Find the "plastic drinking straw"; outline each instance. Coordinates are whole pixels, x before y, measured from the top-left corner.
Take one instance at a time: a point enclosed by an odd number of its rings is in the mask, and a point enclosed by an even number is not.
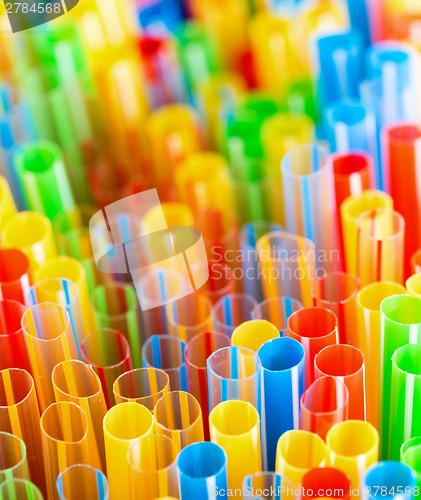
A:
[[[107,274],[99,271],[95,264],[93,257],[92,249],[89,231],[89,220],[93,216],[97,209],[89,205],[79,207],[75,207],[69,211],[59,213],[52,221],[59,253],[76,259],[81,262],[85,270],[88,287],[90,293],[107,278]]]
[[[281,173],[280,168],[280,164],[285,154],[292,148],[311,141],[314,137],[314,123],[309,116],[302,113],[284,112],[279,112],[265,119],[260,130],[260,135],[267,168],[271,178],[276,179],[280,179]]]
[[[301,497],[303,499],[314,498],[333,498],[343,500],[348,500],[352,493],[351,484],[349,479],[341,470],[331,467],[319,467],[310,470],[303,475],[301,486],[303,493]]]
[[[168,334],[180,337],[183,341],[188,342],[197,335],[213,329],[213,324],[212,313],[213,305],[210,299],[200,292],[196,292],[166,305],[166,313],[168,325]]]
[[[109,500],[109,492],[108,481],[105,475],[100,471],[88,465],[77,464],[69,467],[58,475],[56,485],[60,500],[70,500],[78,498],[83,498],[87,500]]]
[[[192,443],[181,451],[177,459],[177,472],[180,495],[181,500],[197,497],[207,500],[214,498],[215,493],[222,498],[226,499],[225,492],[227,488],[227,454],[223,448],[217,444],[210,442],[201,442],[197,443]]]
[[[275,231],[261,237],[257,242],[256,247],[260,268],[263,294],[266,299],[282,296],[291,297],[299,301],[306,307],[310,307],[313,303],[310,291],[312,282],[316,276],[315,263],[315,248],[313,242],[305,238],[279,231]]]
[[[316,248],[316,265],[327,272],[338,270],[340,266],[338,228],[335,222],[327,226],[324,221],[336,221],[336,210],[334,188],[334,181],[332,165],[328,162],[328,154],[325,147],[314,143],[300,146],[292,149],[284,157],[281,163],[286,229],[291,233],[306,237],[314,241]]]
[[[88,423],[85,412],[78,405],[68,402],[54,403],[47,408],[42,415],[40,420],[46,470],[48,498],[54,499],[58,499],[58,495],[56,487],[56,480],[59,473],[64,471],[68,466],[79,464],[91,464],[91,458],[88,439]]]
[[[287,297],[276,297],[264,300],[255,307],[251,313],[252,319],[264,319],[270,322],[278,328],[281,336],[288,336],[288,331],[287,322],[290,315],[295,312],[303,308],[303,305],[297,300]]]
[[[200,292],[207,296],[211,300],[213,304],[216,304],[220,299],[226,295],[231,295],[235,293],[236,289],[236,280],[234,279],[233,270],[228,265],[219,263],[211,263],[208,265],[209,275],[208,281],[200,288]]]
[[[14,200],[8,183],[6,179],[2,176],[0,176],[0,221],[3,227],[12,217],[16,212],[16,208]]]
[[[52,278],[56,278],[67,279],[73,282],[77,286],[79,293],[79,300],[84,328],[85,332],[90,332],[94,329],[93,314],[89,299],[89,294],[85,270],[80,262],[70,257],[63,256],[50,259],[40,267],[37,271],[33,280],[34,283]]]
[[[314,75],[316,87],[316,98],[320,111],[328,105],[338,100],[345,98],[354,98],[358,97],[358,86],[362,78],[363,68],[363,40],[359,30],[338,28],[332,34],[326,34],[326,31],[320,35],[315,37],[311,48],[314,53]]]
[[[350,152],[337,153],[330,155],[329,159],[332,163],[333,167],[336,199],[337,213],[340,214],[340,206],[347,197],[352,195],[356,196],[360,195],[362,191],[374,188],[374,179],[373,160],[369,154],[360,150],[354,150]]]
[[[301,498],[305,499],[310,498],[334,498],[344,500],[348,500],[352,493],[351,484],[349,479],[341,470],[331,467],[319,467],[308,471],[303,477],[301,487],[304,492]]]
[[[380,451],[382,460],[389,458],[389,439],[391,428],[391,417],[390,413],[392,378],[392,356],[397,349],[407,344],[414,344],[421,343],[421,299],[408,295],[395,295],[384,299],[381,304],[380,364],[379,381],[379,428],[381,431],[381,436]]]
[[[9,106],[0,117],[0,173],[5,176],[9,185],[12,196],[19,210],[24,210],[24,203],[22,193],[22,187],[19,182],[13,160],[14,155],[21,145],[34,138],[33,122],[28,109],[24,104],[18,101],[14,102],[13,96],[9,96],[5,99],[11,99]],[[3,88],[0,92],[3,95],[1,100],[4,100],[4,84],[0,84]],[[1,177],[0,184],[3,185],[3,177]],[[6,93],[10,93],[10,87]]]
[[[144,33],[139,36],[137,41],[141,63],[142,81],[149,106],[154,109],[173,102],[185,102],[187,99],[187,82],[185,77],[181,70],[179,58],[176,50],[175,39],[167,34],[152,34]]]
[[[71,281],[67,279],[55,278],[50,278],[36,283],[30,289],[26,297],[26,304],[28,308],[43,302],[51,302],[59,305],[65,309],[69,315],[78,356],[80,359],[80,344],[85,335],[81,312],[79,297],[79,291],[76,285]]]
[[[305,390],[305,371],[304,348],[298,341],[285,337],[266,341],[257,352],[262,364],[263,376],[263,386],[265,395],[277,394],[277,398],[266,397],[264,413],[267,449],[267,462],[269,470],[275,470],[276,447],[279,437],[289,429],[299,429],[299,404],[301,397]]]
[[[379,208],[393,210],[393,200],[389,195],[383,192],[375,190],[366,190],[357,195],[352,195],[345,199],[342,204],[340,210],[344,249],[346,273],[356,277],[357,269],[357,257],[358,237],[357,220],[359,216],[365,212]]]
[[[84,362],[92,366],[100,379],[106,403],[108,410],[115,402],[113,392],[113,383],[122,373],[131,370],[132,366],[130,354],[130,347],[125,337],[118,331],[104,328],[96,330],[82,340],[81,347],[81,355]]]
[[[322,439],[326,439],[326,435],[332,426],[339,422],[347,420],[348,416],[349,398],[349,392],[345,384],[339,378],[329,377],[319,377],[309,386],[301,398],[300,405],[300,429],[306,430],[318,434]]]
[[[49,260],[55,257],[56,252],[51,223],[49,219],[41,214],[27,211],[29,212],[20,212],[13,216],[2,232],[2,246],[9,248],[16,248],[21,250],[28,257],[30,265],[30,278],[33,283],[35,274],[40,267]]]
[[[411,257],[411,271],[413,274],[421,272],[421,248],[415,252],[414,253]]]
[[[258,355],[251,350],[243,347],[230,346],[218,350],[211,354],[206,362],[208,379],[209,403],[209,411],[221,402],[229,400],[241,400],[251,403],[257,410],[260,416],[263,411],[262,404],[264,403],[263,398],[262,380],[261,376],[262,372],[262,366]],[[262,426],[263,458],[266,461],[265,436],[264,421],[261,421]]]
[[[410,294],[418,297],[421,298],[421,272],[415,274],[409,278],[406,282],[406,287],[408,291]]]
[[[24,304],[24,299],[30,287],[29,276],[29,260],[25,254],[20,250],[15,248],[0,248],[0,300],[15,300]]]
[[[313,83],[310,77],[308,76],[293,80],[288,84],[287,89],[286,102],[289,110],[295,113],[306,114],[314,121],[316,121],[316,112],[315,99],[313,89]]]
[[[175,174],[175,181],[181,201],[187,204],[195,214],[200,209],[207,208],[211,208],[230,211],[233,207],[233,195],[229,180],[228,165],[226,159],[220,154],[212,152],[197,152],[189,155],[178,165]]]
[[[302,36],[308,38],[315,32],[324,32],[328,33],[333,31],[337,32],[341,27],[345,30],[348,25],[348,17],[343,5],[341,4],[322,3],[320,4],[309,5],[303,12],[303,21],[305,30]]]
[[[146,406],[152,412],[157,402],[162,396],[170,391],[169,375],[163,371],[156,368],[141,368],[128,371],[120,375],[115,381],[113,385],[113,391],[115,400],[117,404],[124,402],[131,401]]]
[[[164,106],[157,110],[152,112],[146,120],[146,135],[151,158],[154,170],[155,178],[160,181],[171,181],[173,177],[173,171],[177,164],[191,153],[198,151],[202,148],[203,137],[199,120],[194,110],[187,105],[179,104],[172,104]]]
[[[195,21],[187,20],[175,31],[179,59],[191,90],[195,91],[202,81],[207,81],[218,68],[219,62],[215,41],[206,30],[204,26]]]
[[[143,338],[146,339],[155,334],[169,334],[169,324],[167,318],[167,311],[164,299],[171,298],[176,299],[185,295],[186,281],[183,275],[174,270],[168,269],[163,269],[159,268],[153,268],[146,272],[136,285],[137,296],[142,298],[142,302],[152,306],[150,309],[142,310],[140,314],[142,326],[142,330]],[[191,269],[193,273],[193,265]],[[195,266],[196,270],[199,267]]]
[[[214,330],[219,333],[222,333],[230,337],[237,326],[251,319],[251,312],[257,304],[257,302],[252,296],[245,294],[231,293],[224,296],[214,305],[213,312]]]
[[[204,440],[201,408],[194,396],[187,392],[181,391],[171,391],[160,398],[156,404],[154,409],[155,425],[155,434],[167,436],[172,439],[179,451],[194,442],[199,442]]]
[[[134,500],[138,499],[153,500],[159,495],[171,494],[178,496],[177,475],[176,459],[178,452],[176,444],[169,437],[160,435],[149,435],[136,440],[131,446],[128,452],[127,458],[129,466],[130,488],[130,499]]]
[[[417,480],[417,486],[420,487],[421,483],[421,464],[420,460],[421,454],[421,437],[415,437],[405,442],[402,446],[400,451],[401,461],[402,462],[410,467],[415,473]],[[419,494],[419,490],[414,489],[414,493],[417,491]]]
[[[97,328],[110,328],[121,332],[129,342],[132,361],[135,368],[141,367],[141,331],[139,319],[138,306],[137,297],[134,288],[128,284],[111,282],[106,284],[101,285],[95,289],[91,298],[94,317]]]
[[[236,209],[241,225],[248,222],[270,220],[281,221],[281,188],[279,182],[269,178],[261,160],[246,159],[242,165],[233,165],[230,171],[231,183],[235,201]]]
[[[15,478],[20,479],[29,479],[29,475],[26,454],[26,447],[24,442],[18,437],[12,434],[5,432],[0,432],[0,484],[7,480],[11,480]]]
[[[34,484],[27,480],[21,479],[12,479],[0,484],[0,498],[3,500],[43,500],[44,498],[40,490]]]
[[[312,291],[313,300],[315,306],[325,308],[330,310],[336,315],[338,322],[339,342],[354,344],[357,333],[356,319],[357,305],[356,297],[359,289],[359,280],[353,276],[340,272],[328,273],[314,281]]]
[[[51,219],[58,213],[64,210],[67,210],[74,206],[74,199],[68,178],[65,170],[63,157],[59,148],[54,144],[47,141],[39,141],[30,143],[17,152],[14,159],[20,180],[21,180],[25,199],[27,204],[30,209],[44,214]]]
[[[127,458],[130,447],[141,437],[153,435],[154,431],[154,418],[152,414],[145,406],[132,402],[124,402],[111,408],[107,413],[103,422],[107,468],[107,475],[110,491],[110,498],[118,498],[126,500],[130,500],[130,467]]]
[[[330,155],[329,159],[332,163],[334,175],[337,215],[339,215],[341,205],[346,198],[352,195],[356,196],[360,195],[362,191],[374,188],[374,172],[373,161],[370,155],[366,152],[353,150],[352,152],[335,153]],[[339,226],[341,251],[344,256],[344,241],[342,223],[340,216],[338,222]],[[345,268],[345,262],[342,262],[343,271]]]
[[[408,440],[421,434],[420,429],[419,416],[417,410],[417,406],[414,407],[414,402],[419,400],[421,388],[421,344],[408,344],[397,349],[392,356],[392,384],[390,402],[390,420],[389,455],[392,460],[399,460],[401,446]]]
[[[288,479],[274,472],[258,472],[251,475],[247,475],[244,479],[243,484],[243,493],[244,497],[248,497],[254,500],[266,499],[271,500],[276,500],[280,498],[284,495],[294,498],[297,490],[294,484]]]
[[[375,30],[373,24],[373,6],[365,0],[356,0],[358,1],[347,0],[346,3],[349,15],[350,23],[353,29],[359,31],[362,36],[364,48],[367,48],[376,39],[375,34]]]
[[[225,263],[234,269],[235,265],[235,256],[239,246],[238,235],[238,223],[236,215],[232,212],[227,212],[211,208],[207,208],[199,211],[196,215],[196,225],[202,232],[203,239],[205,244],[208,256],[208,260],[212,263]]]
[[[106,404],[99,377],[95,372],[92,367],[78,360],[67,360],[56,365],[52,373],[52,381],[56,402],[66,401],[74,403],[81,407],[85,413],[88,424],[88,443],[90,450],[90,455],[91,463],[98,469],[102,471],[106,471],[105,462],[105,458],[104,439],[102,429],[102,422],[107,410]]]
[[[258,320],[254,319],[244,322],[235,328],[231,338],[231,342],[232,346],[243,347],[251,350],[257,352],[264,343],[274,339],[279,338],[280,334],[276,327],[267,320]]]
[[[313,383],[315,378],[314,365],[314,359],[317,353],[327,346],[339,343],[338,326],[338,321],[334,313],[328,309],[317,307],[308,307],[310,308],[301,309],[291,314],[288,320],[288,336],[300,342],[303,346],[305,351],[306,379],[306,386],[307,388]]]
[[[217,52],[221,60],[221,64],[227,68],[236,68],[240,57],[247,46],[247,24],[249,17],[249,11],[247,3],[239,0],[230,0],[224,3],[223,9],[220,5],[208,0],[201,2],[191,1],[191,9],[195,18],[201,21],[205,28],[215,41]]]
[[[110,204],[138,191],[145,189],[145,179],[134,171],[130,171],[130,164],[127,164],[118,159],[114,160],[109,159],[105,164],[100,163],[88,169],[87,173],[87,177],[91,198],[94,203],[101,208],[104,208]]]
[[[0,300],[0,344],[1,348],[0,367],[1,370],[9,368],[21,368],[31,372],[29,356],[25,341],[25,335],[22,329],[21,323],[22,317],[27,309],[19,302],[14,300]]]
[[[69,315],[64,308],[56,304],[47,302],[38,304],[26,310],[22,317],[22,328],[25,334],[25,340],[28,350],[32,373],[34,378],[39,404],[41,411],[45,410],[54,400],[53,387],[51,381],[51,374],[55,365],[65,360],[77,359],[77,352],[72,331]]]
[[[365,361],[362,352],[357,348],[352,345],[335,344],[324,348],[314,357],[316,379],[322,376],[333,377],[341,381],[346,385],[349,394],[348,415],[349,419],[366,420],[366,404],[365,381]]]
[[[258,256],[256,246],[258,240],[263,236],[274,231],[282,230],[278,224],[264,220],[258,220],[253,222],[248,222],[241,227],[239,235],[241,252],[241,264],[243,271],[243,275],[242,280],[245,293],[253,296],[257,301],[263,301],[263,293],[259,271],[259,267]],[[257,319],[269,319],[267,318],[254,318]]]
[[[371,465],[378,461],[379,435],[376,429],[370,423],[357,420],[349,420],[337,423],[330,429],[326,437],[327,455],[327,461],[329,465],[342,471],[347,475],[351,482],[351,486],[353,490],[357,488],[357,494],[352,496],[360,497],[358,488],[361,484],[365,470]]]
[[[409,276],[410,257],[421,245],[421,218],[420,214],[421,208],[421,196],[417,189],[417,185],[420,167],[417,153],[421,137],[421,128],[414,124],[408,123],[402,123],[386,127],[383,132],[384,175],[388,182],[386,186],[394,201],[395,210],[401,214],[405,220],[406,225],[405,244],[405,275]],[[407,166],[406,175],[402,176],[399,167],[404,162]]]
[[[369,499],[378,498],[382,495],[382,490],[389,498],[395,498],[397,497],[409,500],[413,498],[416,485],[416,477],[414,472],[409,466],[397,461],[382,461],[370,466],[365,473],[361,486],[364,497]]]
[[[221,123],[221,119],[226,120],[234,114],[234,110],[240,98],[245,92],[246,88],[246,84],[239,73],[222,71],[213,75],[199,84],[196,93],[197,105],[203,115],[206,126],[206,131],[207,139],[206,143],[218,150],[222,150],[223,134],[223,127]]]
[[[144,367],[158,368],[167,373],[169,377],[171,390],[186,390],[186,369],[184,356],[185,342],[178,338],[170,335],[153,335],[146,340],[142,347],[142,359]]]
[[[279,95],[285,91],[287,83],[287,75],[292,78],[300,73],[300,63],[297,53],[295,42],[294,24],[290,18],[286,16],[276,15],[272,12],[267,12],[261,11],[254,16],[249,24],[249,36],[252,56],[254,61],[257,81],[260,87],[276,92]]]
[[[40,425],[40,417],[36,393],[33,379],[29,373],[21,369],[13,368],[0,371],[0,431],[11,433],[23,440],[26,446],[26,458],[29,469],[31,480],[36,483],[41,490],[45,492],[45,475],[43,455]]]
[[[163,212],[168,227],[177,226],[194,226],[194,216],[190,207],[184,203],[172,202],[166,202],[156,206],[147,211],[146,213],[142,218],[141,223],[142,227],[145,232],[152,232],[156,231],[157,226],[160,227]]]
[[[417,54],[413,47],[409,44],[403,42],[390,40],[386,40],[373,44],[365,54],[366,72],[369,78],[377,78],[390,79],[394,77],[394,83],[399,82],[404,82],[407,86],[414,85],[417,80],[414,80],[416,69],[415,67]]]
[[[231,345],[231,341],[226,335],[214,332],[205,332],[192,338],[186,346],[184,354],[185,358],[187,385],[187,390],[196,398],[200,405],[202,410],[204,436],[206,440],[209,440],[209,421],[208,417],[209,413],[208,380],[206,362],[210,355],[220,349]]]
[[[224,148],[231,167],[241,168],[241,166],[250,161],[255,162],[263,159],[263,150],[260,135],[260,130],[263,123],[268,117],[278,112],[279,108],[279,103],[275,100],[274,95],[267,92],[256,91],[248,94],[240,100],[235,109],[232,117],[228,117],[228,121],[225,130],[225,141]]]
[[[323,440],[316,434],[302,430],[288,430],[282,434],[277,443],[276,454],[276,464],[275,469],[277,473],[288,478],[296,485],[300,485],[303,477],[307,471],[317,467],[324,467],[326,458],[326,446]]]
[[[226,452],[227,458],[227,466],[228,488],[234,491],[238,497],[242,498],[242,483],[245,476],[249,474],[253,474],[262,470],[261,460],[259,415],[255,407],[249,402],[232,400],[222,402],[215,407],[211,412],[209,416],[209,421],[211,441],[219,446]]]
[[[375,281],[389,281],[403,283],[404,263],[404,243],[406,228],[404,219],[399,213],[386,209],[381,209],[377,208],[364,213],[359,216],[357,220],[357,229],[358,233],[357,242],[357,274],[363,286]]]
[[[336,152],[347,153],[357,151],[364,151],[370,154],[374,161],[375,165],[374,171],[369,173],[373,176],[374,185],[369,187],[379,186],[382,181],[380,180],[382,176],[381,166],[377,157],[377,131],[374,113],[371,109],[364,106],[358,101],[353,99],[347,99],[333,102],[324,112],[324,131],[329,142],[332,152]]]

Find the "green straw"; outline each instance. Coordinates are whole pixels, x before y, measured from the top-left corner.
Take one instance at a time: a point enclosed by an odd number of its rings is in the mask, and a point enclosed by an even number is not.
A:
[[[399,460],[400,456],[400,450],[403,443],[413,437],[421,436],[421,344],[408,344],[396,350],[392,357],[392,378],[390,430],[390,458],[393,460]]]
[[[286,99],[288,110],[297,113],[303,113],[310,117],[315,123],[317,117],[316,108],[313,90],[313,84],[311,80],[298,80],[290,83],[287,89],[287,97]]]
[[[232,168],[230,173],[232,189],[234,194],[240,225],[253,221],[258,221],[267,220],[271,221],[275,220],[273,192],[273,184],[265,174],[264,169],[261,163],[253,162],[246,160],[242,166]]]
[[[421,437],[414,437],[407,441],[403,444],[400,451],[401,461],[412,468],[416,474],[417,480],[417,485],[420,489],[421,485]]]
[[[192,90],[196,89],[198,84],[207,79],[216,72],[220,65],[217,54],[217,49],[212,39],[203,26],[194,21],[186,21],[176,32],[178,52],[181,64],[185,71],[189,85]]]
[[[406,344],[417,344],[421,343],[421,299],[413,296],[405,295],[394,295],[383,300],[381,304],[381,323],[380,358],[379,411],[380,453],[383,460],[389,459],[389,441],[391,420],[390,419],[391,409],[392,365],[392,357],[395,351]]]
[[[234,113],[234,116],[226,128],[225,139],[225,150],[230,163],[234,167],[243,167],[245,163],[258,162],[263,158],[263,151],[260,139],[260,128],[264,120],[275,113],[279,110],[279,105],[272,96],[264,93],[252,93],[239,104]]]
[[[30,142],[21,148],[14,158],[19,178],[22,184],[24,196],[30,209],[44,214],[51,219],[60,212],[68,210],[74,206],[74,200],[69,182],[64,165],[63,156],[59,147],[50,141],[42,140]]]

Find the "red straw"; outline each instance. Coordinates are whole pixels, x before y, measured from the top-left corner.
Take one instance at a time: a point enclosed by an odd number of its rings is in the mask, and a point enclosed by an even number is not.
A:
[[[383,141],[385,164],[385,171],[386,185],[394,201],[394,209],[404,217],[406,225],[405,240],[405,261],[406,265],[405,272],[407,278],[410,274],[410,259],[412,255],[421,245],[421,193],[419,187],[421,172],[421,164],[417,150],[417,145],[421,137],[421,129],[415,124],[397,124],[386,128],[384,132]],[[404,164],[404,175],[402,170]]]
[[[27,257],[21,250],[13,248],[7,248],[3,249],[0,249],[0,300],[15,300],[25,304],[25,298],[30,288],[29,275],[29,269],[30,265]]]
[[[0,370],[11,368],[21,368],[31,373],[29,357],[25,340],[25,336],[21,324],[22,317],[27,308],[19,302],[14,300],[2,300],[0,304]]]
[[[326,346],[338,343],[338,323],[335,314],[329,310],[319,307],[311,307],[296,311],[288,318],[288,325],[289,337],[296,339],[303,345],[305,351],[306,373],[306,387],[309,387],[315,379],[314,364],[314,359],[317,353]]]
[[[209,422],[208,387],[206,361],[211,354],[221,348],[231,346],[230,338],[226,335],[214,332],[206,332],[193,337],[187,345],[185,349],[186,376],[187,378],[187,390],[195,396],[202,408],[203,424],[205,439],[209,440]]]
[[[309,387],[301,397],[300,406],[300,428],[318,434],[322,439],[326,438],[327,433],[334,424],[346,420],[348,416],[349,393],[347,388],[341,380],[330,377],[320,377]]]
[[[349,479],[341,470],[330,467],[324,467],[322,468],[316,468],[309,471],[304,475],[301,483],[302,497],[301,495],[302,500],[309,498],[332,498],[340,500],[348,500],[350,497],[351,483]]]
[[[347,388],[349,393],[349,406],[348,419],[366,420],[365,374],[365,370],[364,357],[361,351],[355,347],[348,345],[339,344],[326,347],[319,352],[315,358],[315,374],[317,378],[323,376],[329,376],[336,377],[343,381]]]

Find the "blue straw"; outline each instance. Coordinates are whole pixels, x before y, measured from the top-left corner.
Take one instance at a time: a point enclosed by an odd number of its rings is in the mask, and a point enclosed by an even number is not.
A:
[[[179,453],[177,461],[177,471],[180,500],[189,500],[193,499],[208,500],[217,498],[222,500],[226,498],[227,484],[227,456],[225,451],[217,444],[210,442],[199,442],[191,444],[185,448]]]
[[[265,395],[276,395],[276,397],[265,397],[265,408],[264,413],[266,434],[268,470],[275,470],[276,450],[278,439],[285,431],[299,428],[299,421],[300,399],[305,390],[305,369],[304,348],[297,340],[287,337],[282,337],[265,342],[258,351],[258,355],[262,363],[263,373],[263,388]]]

